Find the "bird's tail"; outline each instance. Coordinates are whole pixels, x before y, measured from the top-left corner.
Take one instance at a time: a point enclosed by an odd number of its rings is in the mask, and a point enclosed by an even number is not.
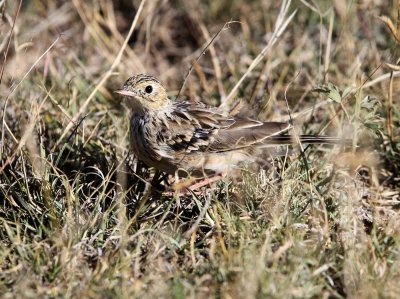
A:
[[[348,139],[345,139],[337,137],[326,136],[310,135],[298,135],[300,143],[309,144],[334,144],[343,145],[347,146],[352,144],[352,140]],[[298,143],[297,138],[293,135],[278,135],[276,136],[271,136],[267,138],[263,141],[263,145],[267,146],[270,145],[289,145]]]

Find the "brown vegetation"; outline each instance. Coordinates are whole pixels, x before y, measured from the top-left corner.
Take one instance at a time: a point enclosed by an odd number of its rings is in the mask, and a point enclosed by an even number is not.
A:
[[[162,0],[134,1],[33,0],[23,2],[18,14],[19,1],[0,1],[1,24],[0,28],[1,74],[0,97],[0,293],[5,297],[72,297],[91,298],[220,297],[225,298],[286,297],[355,297],[360,298],[397,297],[400,291],[400,238],[399,197],[400,179],[399,100],[400,96],[398,34],[399,2],[376,0],[293,1],[286,11],[281,7],[289,1],[204,1]],[[149,195],[147,186],[154,173],[129,154],[127,110],[113,93],[131,75],[144,72],[158,77],[169,88],[171,97],[176,96],[189,69],[182,95],[247,116],[264,120],[288,120],[287,99],[297,132],[343,136],[353,140],[353,146],[345,151],[341,147],[317,146],[305,148],[303,156],[295,146],[292,154],[270,160],[257,173],[244,169],[242,181],[224,181],[204,195],[173,197]]]

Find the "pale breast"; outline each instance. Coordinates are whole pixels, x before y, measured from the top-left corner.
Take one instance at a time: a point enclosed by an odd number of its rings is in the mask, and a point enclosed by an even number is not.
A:
[[[149,135],[149,131],[145,123],[145,119],[144,118],[133,115],[131,119],[130,133],[131,135],[131,144],[133,153],[141,160],[150,166],[154,166],[154,164],[158,158],[154,150],[150,144]]]
[[[173,161],[173,157],[167,154],[166,150],[163,150],[163,146],[156,141],[157,129],[158,128],[152,127],[153,123],[148,119],[144,117],[133,114],[131,118],[130,134],[131,136],[131,147],[133,152],[137,157],[140,160],[150,167],[154,167],[162,171],[174,174],[177,168]]]

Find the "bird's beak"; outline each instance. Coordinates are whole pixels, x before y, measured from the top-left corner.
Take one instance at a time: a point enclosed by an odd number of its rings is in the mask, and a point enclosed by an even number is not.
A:
[[[115,90],[114,93],[115,93],[126,96],[134,97],[135,95],[135,93],[131,91],[123,90],[125,89],[121,89],[119,90]]]

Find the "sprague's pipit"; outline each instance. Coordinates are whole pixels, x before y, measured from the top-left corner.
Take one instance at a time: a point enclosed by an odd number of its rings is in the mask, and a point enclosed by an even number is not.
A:
[[[166,90],[157,78],[147,75],[140,74],[129,78],[124,84],[122,89],[116,91],[116,93],[123,95],[132,112],[130,123],[132,150],[137,157],[146,164],[166,173],[183,177],[191,176],[197,178],[223,174],[243,164],[256,162],[258,150],[275,145],[286,145],[295,143],[293,136],[287,134],[291,127],[288,123],[280,122],[265,122],[249,119],[232,117],[223,113],[217,109],[207,107],[201,103],[194,103],[182,101],[174,101],[168,98]],[[343,143],[340,138],[326,136],[300,135],[299,140],[304,143]]]

